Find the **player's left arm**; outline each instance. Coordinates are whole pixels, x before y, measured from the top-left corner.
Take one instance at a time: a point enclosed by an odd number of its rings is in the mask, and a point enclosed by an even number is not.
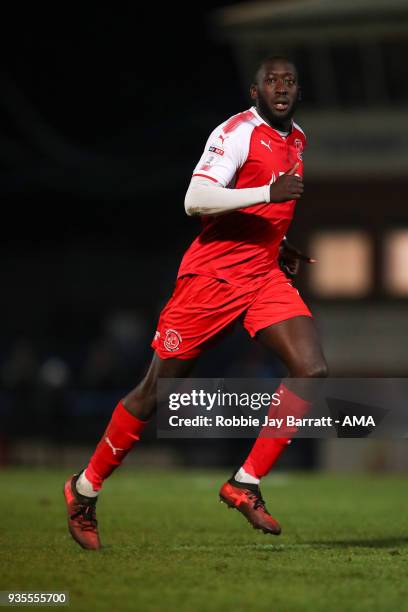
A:
[[[287,277],[292,281],[297,275],[300,268],[300,262],[305,262],[309,264],[317,263],[317,260],[314,259],[305,254],[295,246],[289,242],[286,235],[281,242],[279,250],[278,263],[280,267]],[[304,133],[296,123],[295,126],[299,131],[299,138],[295,141],[298,154],[298,159],[302,162],[302,154],[307,145],[306,137]]]
[[[290,279],[294,279],[299,271],[301,261],[305,262],[312,265],[318,261],[303,253],[296,247],[288,241],[285,236],[280,245],[278,261],[280,267],[285,274]]]

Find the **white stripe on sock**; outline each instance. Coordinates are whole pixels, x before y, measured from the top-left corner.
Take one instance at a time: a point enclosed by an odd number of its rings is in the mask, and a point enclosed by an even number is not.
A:
[[[249,474],[241,467],[236,474],[235,473],[234,479],[239,482],[251,484],[259,484],[261,480]]]
[[[94,490],[91,482],[87,479],[85,475],[85,471],[84,470],[76,482],[76,488],[79,493],[87,497],[96,497],[100,492]]]

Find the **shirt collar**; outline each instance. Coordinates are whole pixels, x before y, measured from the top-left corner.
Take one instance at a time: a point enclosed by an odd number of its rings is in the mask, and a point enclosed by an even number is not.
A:
[[[255,106],[252,106],[250,109],[257,119],[266,125],[271,129],[272,129],[278,133],[281,137],[286,138],[291,132],[293,128],[293,118],[291,121],[291,130],[288,132],[283,132],[274,128],[267,123],[260,115],[257,110]]]

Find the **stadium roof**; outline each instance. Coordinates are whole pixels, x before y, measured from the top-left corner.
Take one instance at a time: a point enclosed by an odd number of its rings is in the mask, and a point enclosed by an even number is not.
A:
[[[252,35],[264,33],[270,36],[270,27],[274,26],[274,36],[279,35],[284,32],[286,36],[292,34],[298,39],[310,36],[328,37],[335,33],[349,33],[354,32],[360,36],[366,33],[373,34],[383,31],[391,32],[408,30],[408,5],[407,0],[290,0],[278,2],[247,2],[232,6],[225,7],[214,12],[214,21],[216,26],[222,29],[224,35],[247,32]]]

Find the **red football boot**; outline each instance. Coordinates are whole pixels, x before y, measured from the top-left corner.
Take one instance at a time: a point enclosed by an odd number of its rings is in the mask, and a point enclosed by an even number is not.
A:
[[[225,503],[231,508],[236,508],[240,513],[244,515],[250,524],[256,529],[262,530],[265,534],[268,533],[278,535],[282,532],[279,524],[270,514],[267,510],[258,485],[239,482],[232,478],[223,484],[219,492],[220,500]]]
[[[68,516],[68,524],[69,530],[74,540],[81,546],[86,549],[97,549],[101,548],[96,517],[96,507],[97,497],[86,497],[78,493],[75,486],[77,480],[81,474],[75,474],[66,481],[64,488],[64,496],[66,501]]]

